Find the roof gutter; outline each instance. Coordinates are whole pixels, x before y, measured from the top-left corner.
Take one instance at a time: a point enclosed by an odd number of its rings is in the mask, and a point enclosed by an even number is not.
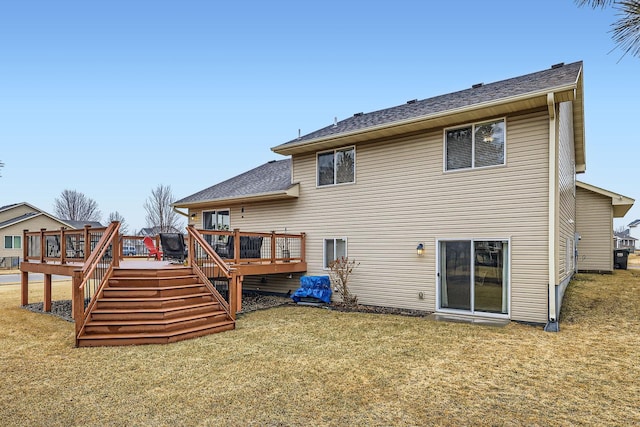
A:
[[[283,190],[232,197],[205,200],[176,204],[172,205],[175,210],[177,207],[190,209],[191,208],[209,207],[215,204],[230,204],[242,202],[254,202],[267,200],[280,199],[295,198],[299,197],[299,183],[295,183],[285,190]]]
[[[189,217],[188,213],[185,213],[179,210],[178,210],[176,206],[172,205],[172,208],[175,213],[179,214],[188,218]]]

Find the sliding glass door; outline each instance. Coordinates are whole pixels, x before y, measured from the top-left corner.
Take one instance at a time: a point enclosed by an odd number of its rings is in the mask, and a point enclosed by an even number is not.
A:
[[[451,241],[440,241],[439,254],[439,308],[465,311],[472,313],[483,313],[508,314],[509,283],[508,260],[508,240],[453,240]]]

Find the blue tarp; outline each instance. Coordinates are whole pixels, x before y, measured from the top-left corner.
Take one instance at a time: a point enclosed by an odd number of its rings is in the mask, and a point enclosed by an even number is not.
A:
[[[328,304],[330,303],[332,291],[331,288],[331,284],[329,276],[302,276],[300,279],[300,287],[290,296],[297,304],[303,298],[316,298]]]

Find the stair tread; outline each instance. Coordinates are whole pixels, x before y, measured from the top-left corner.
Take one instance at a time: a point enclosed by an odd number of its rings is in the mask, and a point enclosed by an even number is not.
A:
[[[153,279],[164,280],[187,279],[197,279],[198,276],[194,274],[182,274],[178,276],[111,276],[110,280],[146,280]]]
[[[208,292],[204,292],[200,293],[196,293],[183,295],[172,296],[158,297],[133,297],[129,298],[121,297],[104,297],[99,299],[97,303],[104,302],[122,302],[145,301],[150,301],[154,302],[165,301],[177,300],[191,298],[196,298],[204,296],[212,296],[212,294]]]
[[[139,286],[127,287],[123,286],[113,287],[108,286],[103,289],[106,291],[160,291],[165,290],[186,289],[191,288],[204,287],[205,285],[199,282],[196,283],[179,285],[159,286]]]
[[[132,313],[148,313],[165,312],[182,310],[188,308],[190,309],[204,307],[208,305],[216,305],[220,303],[216,301],[195,304],[182,306],[161,308],[132,308],[128,309],[122,308],[96,308],[91,312],[96,314],[119,313],[127,314]]]
[[[224,320],[219,322],[171,331],[157,332],[130,333],[88,334],[90,335],[84,334],[79,337],[80,340],[86,339],[89,340],[124,339],[131,339],[160,338],[176,336],[209,329],[215,329],[226,326],[235,324],[235,320]]]
[[[179,323],[180,322],[221,315],[226,313],[224,310],[216,310],[216,311],[193,315],[179,317],[166,319],[148,320],[90,320],[85,326],[106,326],[129,325],[151,325]]]

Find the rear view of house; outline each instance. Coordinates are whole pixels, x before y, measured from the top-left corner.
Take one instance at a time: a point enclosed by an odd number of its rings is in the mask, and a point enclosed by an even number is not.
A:
[[[494,83],[474,85],[468,89],[368,113],[360,113],[272,148],[274,152],[289,158],[268,163],[176,202],[173,206],[189,209],[190,223],[198,227],[306,232],[307,275],[327,275],[329,262],[344,255],[361,263],[350,281],[359,303],[422,310],[473,317],[506,319],[545,324],[549,330],[556,330],[563,293],[576,268],[576,174],[585,171],[585,158],[582,61],[570,64],[559,64],[542,71]],[[297,277],[273,277],[254,283],[245,281],[245,287],[284,292],[297,289]]]

